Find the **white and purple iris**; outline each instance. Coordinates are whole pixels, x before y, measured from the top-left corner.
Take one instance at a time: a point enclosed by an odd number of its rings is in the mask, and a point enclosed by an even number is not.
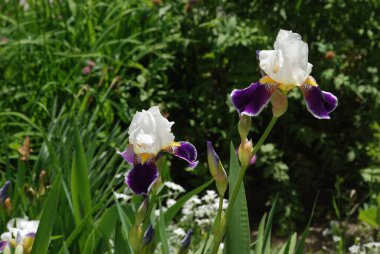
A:
[[[334,95],[328,92],[322,91],[314,79],[310,74],[313,66],[308,61],[308,46],[301,38],[299,34],[284,30],[280,30],[274,44],[274,50],[262,50],[257,52],[261,70],[265,72],[265,76],[258,81],[260,82],[252,83],[249,87],[240,90],[236,89],[231,93],[232,102],[239,113],[251,116],[257,116],[270,101],[273,93],[278,92],[283,96],[287,96],[288,91],[297,86],[301,89],[309,112],[318,119],[330,119],[329,114],[337,108],[338,100]]]
[[[159,174],[156,164],[156,160],[158,159],[162,152],[167,152],[187,161],[190,167],[194,168],[197,164],[197,152],[195,148],[191,143],[182,141],[178,142],[174,142],[174,136],[170,130],[174,122],[170,122],[165,118],[161,114],[157,105],[147,110],[135,113],[128,131],[129,137],[129,144],[126,150],[122,152],[118,152],[127,162],[133,166],[128,172],[125,179],[126,183],[133,192],[138,195],[147,195],[151,187],[158,178]]]
[[[1,234],[0,248],[0,252],[6,251],[4,249],[11,247],[16,248],[21,248],[24,253],[30,253],[33,245],[35,235],[37,231],[39,225],[39,221],[35,220],[30,221],[26,218],[16,218],[10,220],[7,224],[8,231]]]

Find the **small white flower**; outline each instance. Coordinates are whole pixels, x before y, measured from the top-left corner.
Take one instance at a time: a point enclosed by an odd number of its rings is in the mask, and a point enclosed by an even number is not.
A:
[[[367,243],[363,245],[363,246],[367,248],[374,249],[380,248],[380,242],[369,242],[371,243]]]
[[[165,186],[174,191],[181,193],[185,192],[185,189],[181,186],[173,182],[168,181],[164,183]]]
[[[349,248],[349,252],[353,254],[359,253],[360,249],[360,246],[356,245],[354,245]]]
[[[274,44],[274,50],[262,50],[259,52],[260,68],[265,71],[270,78],[281,84],[288,85],[294,85],[299,86],[304,83],[311,72],[313,66],[308,61],[308,45],[302,41],[301,37],[299,34],[284,30],[280,30]]]
[[[122,193],[115,193],[115,197],[118,199],[121,199],[126,202],[127,201],[129,201],[132,197],[131,195],[127,195]]]
[[[173,233],[178,236],[180,237],[184,237],[186,234],[186,233],[182,228],[178,228],[174,230]]]
[[[341,239],[341,237],[339,236],[333,235],[333,241],[335,242],[339,242]]]
[[[165,148],[170,146],[174,141],[174,136],[171,131],[171,127],[175,122],[170,122],[165,118],[161,114],[158,106],[153,106],[148,111],[144,110],[141,112],[137,112],[134,116],[128,131],[129,137],[129,141],[133,146],[136,154],[146,153],[151,154],[157,154],[161,150]]]
[[[166,205],[168,209],[169,208],[175,204],[177,202],[173,199],[169,199],[166,201]]]

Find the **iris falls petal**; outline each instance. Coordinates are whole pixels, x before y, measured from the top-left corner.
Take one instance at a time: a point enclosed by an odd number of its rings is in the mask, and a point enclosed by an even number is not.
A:
[[[175,142],[171,147],[167,149],[167,151],[175,156],[180,158],[188,162],[189,163],[189,167],[193,168],[197,166],[198,163],[197,158],[197,151],[195,147],[191,143],[183,141],[179,142]]]
[[[134,165],[134,167],[129,171],[128,172],[125,181],[126,183],[132,191],[138,195],[144,194],[148,194],[149,190],[151,186],[155,181],[158,177],[158,171],[156,165],[153,163],[146,163],[144,164],[138,163]]]
[[[134,146],[130,144],[125,151],[121,152],[118,151],[117,153],[123,157],[129,164],[133,164],[135,159],[135,153],[133,147]]]
[[[338,104],[338,100],[336,96],[328,92],[322,91],[320,87],[311,85],[305,83],[301,87],[307,107],[310,113],[314,116],[319,119],[330,119],[329,113],[335,110]]]
[[[259,82],[255,82],[257,83],[252,83],[249,87],[242,89],[236,89],[232,91],[231,96],[232,102],[235,107],[240,114],[244,114],[250,116],[257,116],[269,102],[273,92],[278,86],[271,84],[262,84]]]

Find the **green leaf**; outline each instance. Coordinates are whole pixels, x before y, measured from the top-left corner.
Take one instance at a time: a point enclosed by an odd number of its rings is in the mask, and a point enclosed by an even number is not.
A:
[[[52,232],[57,211],[61,182],[61,173],[59,173],[54,183],[46,201],[44,209],[43,209],[40,222],[35,238],[32,251],[32,254],[43,254],[47,253],[50,239]]]
[[[127,254],[128,253],[133,253],[129,243],[128,236],[128,232],[131,226],[131,223],[129,219],[125,213],[118,200],[115,197],[115,201],[117,208],[120,220],[122,224],[122,230],[121,230],[127,243],[128,248],[125,250]]]
[[[277,200],[278,195],[277,195],[271,208],[265,228],[264,234],[263,245],[262,253],[267,253],[269,250],[270,252],[270,238],[272,225],[275,208],[276,208]]]
[[[250,254],[250,231],[246,199],[244,186],[244,182],[242,182],[233,207],[231,211],[231,215],[228,222],[227,226],[226,235],[226,253],[236,253],[236,250],[239,250],[239,254]],[[229,191],[230,197],[239,173],[240,167],[233,145],[231,143],[230,156],[229,179]]]
[[[95,227],[92,231],[86,242],[85,247],[83,252],[84,254],[88,253],[89,254],[93,253],[94,248],[95,249],[99,250],[97,247],[100,243],[102,239],[107,243],[111,237],[111,235],[114,231],[116,224],[118,220],[118,211],[117,206],[113,206],[105,211],[100,219],[96,222],[96,226]]]
[[[298,244],[295,254],[300,254],[304,253],[304,246],[309,230],[314,213],[317,201],[319,194],[318,194],[314,202],[311,214],[307,225],[306,226],[304,231],[301,237],[301,239],[299,243]]]
[[[199,194],[202,191],[208,187],[208,186],[215,180],[211,179],[210,180],[197,188],[187,193],[179,199],[178,200],[177,202],[166,211],[164,215],[165,217],[165,223],[168,224],[169,224],[177,213],[188,200],[195,195]]]
[[[380,221],[377,221],[378,207],[371,207],[364,210],[361,210],[359,213],[359,219],[374,228],[379,228],[380,226]]]
[[[159,203],[160,214],[159,221],[159,231],[162,245],[164,254],[168,254],[170,253],[169,249],[168,240],[166,234],[166,228],[165,217],[162,209],[161,200]]]
[[[75,150],[73,160],[71,176],[71,189],[75,221],[78,226],[82,219],[92,210],[90,188],[87,162],[78,128],[74,122],[74,124]]]
[[[264,240],[264,231],[266,220],[266,214],[264,214],[259,225],[257,239],[255,245],[256,243],[255,252],[256,254],[261,252],[263,248]]]

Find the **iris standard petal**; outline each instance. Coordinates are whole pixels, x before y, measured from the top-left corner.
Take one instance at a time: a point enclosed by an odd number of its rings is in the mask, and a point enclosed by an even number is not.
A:
[[[165,150],[168,152],[172,154],[177,157],[181,158],[189,163],[189,167],[192,168],[196,167],[198,163],[197,158],[197,151],[195,147],[195,146],[190,143],[185,141],[180,141],[182,142],[174,142],[172,146]]]
[[[156,165],[153,163],[146,163],[144,164],[138,163],[134,165],[134,167],[130,170],[129,170],[125,179],[125,182],[134,193],[138,195],[144,194],[148,194],[149,190],[151,186],[155,181],[158,177],[158,171]]]
[[[250,116],[257,116],[269,102],[273,92],[278,86],[271,84],[261,84],[260,82],[256,82],[251,84],[250,86],[244,89],[236,89],[232,91],[231,96],[232,102],[235,107],[240,114],[244,114]]]
[[[319,119],[330,119],[329,113],[335,110],[338,104],[338,100],[336,96],[328,92],[322,91],[320,87],[311,85],[305,83],[305,84],[301,85],[301,89],[303,93],[306,104],[309,111],[312,115]]]
[[[133,147],[133,146],[134,145],[130,144],[126,147],[128,148],[124,151],[123,152],[117,151],[117,154],[121,155],[124,159],[125,160],[130,164],[133,164],[135,159],[136,154],[135,153]]]

